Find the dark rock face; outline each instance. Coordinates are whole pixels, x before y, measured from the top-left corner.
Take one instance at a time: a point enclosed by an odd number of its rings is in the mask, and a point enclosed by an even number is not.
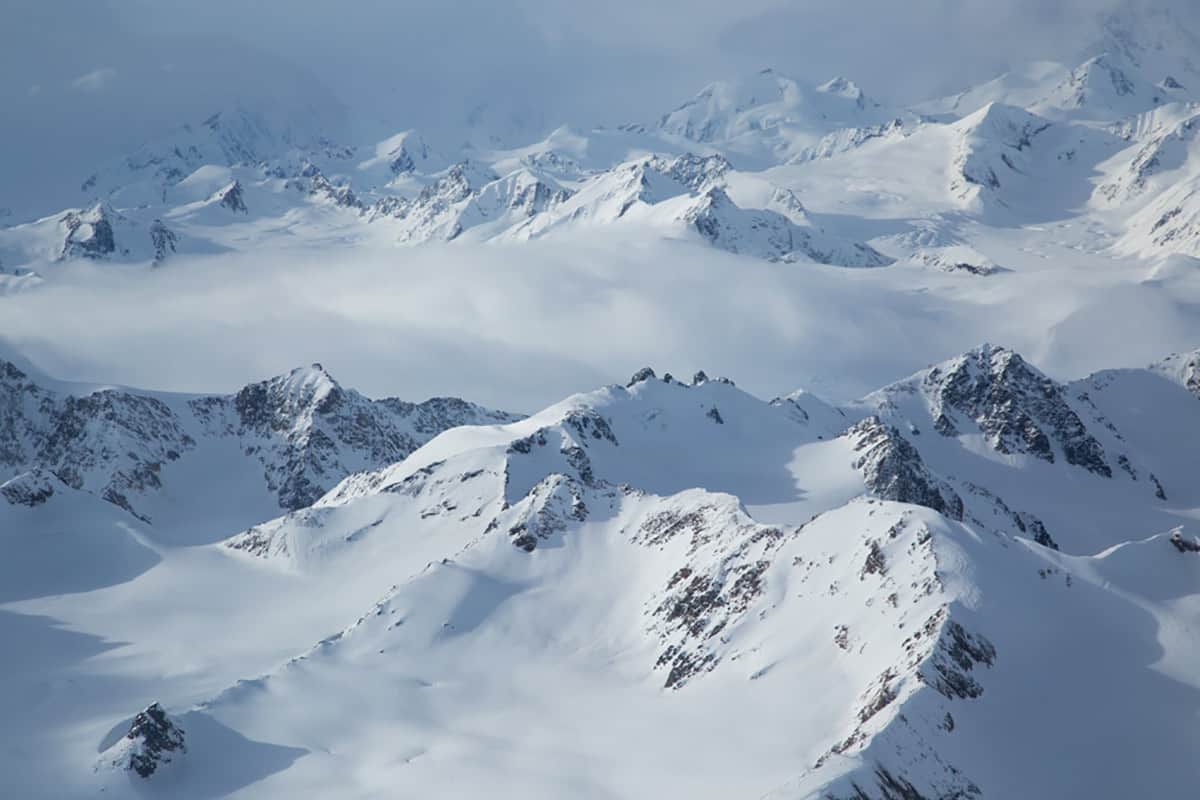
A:
[[[1028,364],[1017,354],[1003,348],[984,346],[942,366],[934,368],[926,375],[923,387],[931,399],[935,428],[946,437],[960,433],[957,422],[965,417],[977,424],[994,450],[1007,454],[1026,454],[1054,463],[1056,443],[1067,462],[1104,477],[1112,477],[1112,472],[1101,444],[1091,435],[1080,418],[1067,402],[1064,389]]]
[[[882,499],[925,506],[956,520],[963,519],[963,502],[956,492],[927,469],[915,447],[904,438],[896,428],[885,425],[878,417],[872,416],[850,428],[847,434],[855,443],[856,452],[861,454],[853,466],[862,471],[867,488],[876,496]]]
[[[700,156],[690,153],[686,153],[676,158],[653,157],[646,162],[647,167],[673,180],[694,192],[699,192],[724,177],[726,173],[732,169],[730,162],[720,155]]]
[[[1173,355],[1160,365],[1157,365],[1153,368],[1163,371],[1173,368],[1178,374],[1180,380],[1186,389],[1193,395],[1200,399],[1200,350],[1180,355]]]
[[[363,469],[379,468],[403,459],[433,436],[449,428],[466,424],[500,424],[515,421],[518,416],[488,410],[455,398],[435,398],[417,405],[396,399],[371,400],[339,386],[317,363],[310,368],[246,386],[233,397],[207,397],[191,401],[191,409],[213,435],[239,437],[245,453],[256,456],[263,466],[267,487],[278,496],[281,509],[293,510],[312,504],[346,474]]]
[[[244,193],[240,182],[235,180],[216,194],[214,198],[219,205],[235,213],[247,214],[248,210],[244,200]]]
[[[176,252],[178,240],[177,235],[163,224],[161,220],[155,220],[150,227],[150,234],[154,255],[153,263],[158,266],[166,259],[169,254]]]
[[[587,519],[589,510],[584,498],[582,486],[570,477],[555,474],[546,478],[531,490],[529,497],[529,506],[516,522],[510,525],[508,532],[515,547],[528,552],[535,550],[539,543],[555,535],[564,533],[572,522],[581,522]]]
[[[634,536],[634,541],[649,547],[657,547],[678,537],[686,537],[689,543],[689,561],[671,575],[657,604],[651,613],[664,645],[654,668],[666,670],[665,688],[680,689],[693,678],[716,667],[721,657],[718,650],[719,635],[748,613],[766,589],[766,575],[776,551],[791,535],[783,529],[755,524],[747,519],[733,516],[719,506],[704,505],[685,510],[658,512],[645,518]],[[718,552],[703,552],[722,541]]]
[[[55,479],[43,470],[35,470],[18,476],[6,482],[0,484],[0,496],[9,503],[13,505],[22,505],[32,507],[43,504],[53,496]]]
[[[184,731],[172,722],[157,702],[136,715],[127,734],[124,738],[133,744],[126,768],[144,778],[149,778],[162,766],[171,762],[180,755],[186,753],[184,738]]]
[[[1027,512],[1014,510],[1001,498],[986,488],[969,481],[964,481],[961,485],[970,493],[988,500],[993,506],[995,511],[1007,519],[1015,531],[1020,534],[1030,536],[1036,543],[1054,550],[1060,549],[1039,517]],[[987,523],[972,516],[972,521],[985,528]]]
[[[975,698],[983,694],[984,689],[971,673],[978,666],[992,667],[996,657],[996,649],[986,638],[966,631],[960,623],[949,619],[941,626],[934,651],[920,674],[921,679],[929,684],[945,697],[962,699]],[[926,631],[936,630],[936,626],[944,620],[944,611],[926,623]]]
[[[77,257],[83,257],[91,259],[103,259],[117,250],[110,212],[104,205],[98,204],[87,210],[82,212],[70,212],[64,215],[60,222],[65,233],[59,256],[59,260]]]
[[[310,195],[326,198],[339,207],[362,210],[363,205],[349,185],[342,183],[334,184],[322,174],[318,173],[311,180]]]
[[[12,364],[0,365],[0,468],[11,470],[44,468],[72,488],[92,492],[135,514],[127,495],[160,487],[159,472],[164,464],[177,459],[195,444],[171,409],[160,400],[115,389],[104,390],[80,397],[60,395],[38,386]]]
[[[518,420],[518,416],[491,411],[454,398],[437,398],[418,404],[392,399],[374,401],[342,388],[318,367],[250,385],[233,396],[205,396],[172,406],[157,398],[117,389],[107,389],[80,396],[62,394],[41,387],[11,363],[0,361],[0,478],[41,467],[72,488],[93,493],[145,520],[137,509],[138,495],[161,489],[161,468],[193,452],[200,438],[238,437],[243,454],[261,462],[267,487],[277,495],[282,509],[291,510],[311,504],[346,475],[357,470],[379,468],[400,460],[441,431],[462,424],[498,424]]]
[[[625,387],[630,388],[637,384],[647,380],[652,380],[657,377],[655,371],[649,367],[644,367],[636,372],[627,383]]]
[[[412,137],[408,137],[400,146],[389,154],[388,166],[393,175],[409,174],[416,170],[416,163],[413,157],[414,152],[419,159],[427,159],[431,155],[428,146],[422,141],[418,140],[414,142]]]
[[[585,409],[570,413],[564,419],[563,423],[570,431],[574,433],[577,441],[583,446],[587,446],[589,439],[606,441],[614,446],[619,444],[616,436],[607,420],[601,415],[589,409]]]
[[[1176,530],[1171,535],[1169,541],[1179,553],[1200,553],[1200,541],[1195,538],[1185,539],[1181,530]]]
[[[829,800],[967,800],[981,795],[979,788],[968,781],[959,778],[959,783],[948,791],[938,791],[934,793],[919,789],[903,775],[880,764],[876,764],[873,770],[874,787],[864,784],[852,783],[853,794],[843,797],[829,796]],[[948,770],[957,779],[956,771]]]
[[[532,217],[541,212],[554,207],[570,198],[571,192],[564,189],[556,189],[540,180],[516,189],[507,200],[506,207],[510,209],[523,211],[527,217]]]

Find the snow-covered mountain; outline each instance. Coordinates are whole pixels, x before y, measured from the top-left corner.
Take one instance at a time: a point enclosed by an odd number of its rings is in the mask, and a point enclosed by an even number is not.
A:
[[[58,212],[18,207],[0,215],[0,336],[13,361],[0,358],[0,639],[0,797],[34,798],[516,797],[915,800],[1189,797],[1200,783],[1200,528],[1200,324],[1200,40],[1171,13],[1123,11],[1105,18],[1092,45],[905,108],[874,99],[850,79],[762,72],[718,82],[647,122],[550,129],[531,111],[479,104],[463,137],[434,136],[403,118],[361,142],[330,135],[314,122],[234,106],[186,124],[87,174]],[[136,332],[119,356],[147,375],[162,358],[200,388],[184,340],[198,325],[227,331],[218,361],[243,382],[234,351],[289,339],[289,354],[318,342],[385,385],[429,386],[441,369],[490,398],[533,384],[580,390],[526,417],[455,398],[373,399],[338,383],[318,363],[221,393],[174,393],[55,380],[17,358],[24,351],[70,372],[116,336],[81,319]],[[645,367],[623,382],[591,388],[641,350],[754,374],[774,369],[771,401],[702,370],[685,379]],[[133,299],[109,315],[79,314],[115,287]],[[142,322],[157,302],[172,331]]]
[[[946,269],[969,263],[985,273],[1004,259],[977,244],[980,229],[1069,221],[1103,233],[1080,243],[1099,259],[1196,254],[1192,135],[1200,76],[1185,48],[1195,37],[1168,15],[1116,15],[1110,18],[1080,62],[1038,62],[947,98],[895,109],[873,99],[849,78],[807,82],[770,70],[712,85],[651,123],[589,129],[560,128],[541,140],[513,148],[508,134],[465,143],[434,141],[411,129],[366,144],[335,142],[307,120],[277,119],[235,106],[183,127],[87,175],[65,211],[31,221],[18,210],[0,227],[0,261],[6,293],[28,290],[53,277],[59,263],[76,259],[163,265],[178,256],[334,243],[410,243],[588,237],[612,225],[613,236],[686,240],[751,257],[842,266],[884,266],[895,262]],[[928,235],[931,218],[940,220],[932,244],[911,246]],[[821,218],[790,212],[805,208],[827,213]],[[874,223],[882,215],[889,223],[884,235]]]
[[[704,372],[685,382],[644,369],[626,383],[582,393],[521,420],[457,403],[417,406],[362,399],[314,367],[245,388],[235,395],[174,399],[115,389],[67,394],[6,367],[10,431],[40,412],[63,451],[87,437],[90,452],[143,466],[173,442],[181,464],[208,445],[200,437],[230,437],[286,512],[200,548],[173,544],[170,519],[136,514],[47,455],[33,456],[2,487],[8,600],[72,592],[23,605],[153,658],[154,669],[76,661],[51,638],[8,677],[16,727],[42,707],[21,689],[51,680],[57,721],[28,734],[38,756],[8,771],[26,792],[53,770],[63,795],[272,796],[304,791],[369,797],[401,783],[431,794],[490,788],[501,796],[553,796],[568,784],[576,796],[692,795],[814,798],[1127,796],[1146,787],[1173,796],[1197,780],[1189,722],[1195,711],[1200,540],[1192,529],[1200,420],[1196,376],[1200,353],[1178,354],[1148,369],[1105,371],[1066,385],[1050,379],[1015,352],[987,344],[841,407],[801,391],[766,403]],[[222,608],[221,628],[168,611],[172,625],[135,629],[136,610],[185,585],[194,593],[214,580],[238,601],[189,594],[201,619]],[[189,674],[161,673],[183,644],[226,653],[223,662]],[[134,497],[205,489],[173,482],[170,464]],[[251,627],[265,636],[224,647],[211,637]],[[101,689],[117,674],[142,677],[112,694]]]
[[[164,395],[117,388],[63,385],[27,374],[9,361],[0,361],[0,477],[66,486],[110,502],[145,523],[162,522],[176,527],[205,507],[221,508],[226,519],[251,518],[271,509],[297,509],[315,501],[348,473],[389,464],[408,455],[435,435],[455,425],[512,422],[514,415],[484,409],[456,398],[436,398],[417,404],[391,398],[373,401],[338,385],[319,364],[244,387],[233,395]]]
[[[668,136],[717,147],[745,158],[768,161],[805,160],[849,148],[867,139],[895,133],[919,120],[915,116],[886,108],[868,96],[850,79],[839,77],[812,87],[769,68],[741,80],[714,83],[706,87],[692,99],[660,118],[651,129]],[[646,130],[651,126],[633,126],[637,130]]]

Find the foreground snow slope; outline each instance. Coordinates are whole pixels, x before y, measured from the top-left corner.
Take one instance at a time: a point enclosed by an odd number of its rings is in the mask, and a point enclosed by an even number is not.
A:
[[[27,644],[4,670],[14,748],[3,766],[19,796],[284,797],[298,793],[350,797],[388,796],[400,785],[422,794],[486,793],[503,797],[745,796],[783,798],[1126,797],[1147,789],[1173,797],[1195,782],[1196,626],[1200,619],[1200,546],[1195,533],[1199,354],[1178,354],[1149,369],[1103,372],[1071,384],[1057,384],[1009,349],[985,345],[840,408],[801,391],[766,403],[703,372],[684,382],[643,369],[626,384],[575,395],[526,419],[447,429],[394,464],[347,475],[315,502],[200,547],[174,544],[169,517],[148,522],[39,466],[3,484],[5,545],[14,558],[0,625]],[[281,405],[280,421],[308,419],[309,403]],[[324,374],[305,370],[303,383],[327,386]]]

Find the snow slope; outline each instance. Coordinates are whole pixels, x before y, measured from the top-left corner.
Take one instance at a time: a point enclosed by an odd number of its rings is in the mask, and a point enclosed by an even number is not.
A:
[[[6,772],[25,797],[56,773],[55,796],[276,797],[301,793],[374,798],[401,784],[428,795],[485,791],[495,796],[742,796],[790,798],[1129,796],[1146,787],[1173,796],[1196,780],[1190,722],[1200,701],[1194,674],[1200,546],[1194,534],[1197,405],[1192,352],[1147,369],[1103,372],[1071,384],[1057,384],[1010,350],[985,345],[840,408],[801,391],[767,403],[702,372],[686,383],[643,369],[628,382],[570,397],[526,419],[447,429],[393,465],[348,475],[313,503],[201,547],[174,544],[169,521],[147,523],[36,468],[3,484],[11,539],[28,590],[7,598],[3,624],[36,638],[7,671],[14,726],[52,708],[57,722],[37,727]],[[109,530],[66,529],[72,551],[106,566],[86,576],[62,568],[35,541],[81,518],[112,519]],[[333,386],[320,372],[302,371],[264,385],[323,393]],[[312,405],[300,400],[273,413],[303,428]],[[145,623],[146,604],[161,606],[161,622]]]

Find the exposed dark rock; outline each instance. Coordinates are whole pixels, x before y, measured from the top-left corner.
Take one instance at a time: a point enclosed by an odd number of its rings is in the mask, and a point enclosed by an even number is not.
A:
[[[941,628],[934,651],[921,676],[940,693],[949,698],[976,698],[983,694],[983,687],[970,673],[979,665],[992,666],[996,656],[995,648],[986,638],[969,632],[954,620],[948,620]]]
[[[322,174],[318,173],[311,178],[310,195],[327,199],[339,207],[363,210],[364,207],[348,184],[335,184],[330,181]]]
[[[39,469],[19,475],[5,482],[0,484],[0,496],[13,505],[22,505],[32,507],[45,503],[55,492],[54,488],[55,478],[44,471]]]
[[[172,721],[158,703],[154,703],[135,716],[125,739],[132,743],[126,768],[136,773],[142,778],[149,778],[162,766],[171,762],[186,751],[184,738],[185,732]]]
[[[267,485],[279,497],[280,507],[291,510],[312,504],[346,474],[362,468],[379,468],[403,459],[422,443],[443,430],[463,424],[512,422],[519,417],[481,408],[454,398],[436,398],[417,405],[395,399],[371,400],[338,385],[318,363],[309,368],[246,386],[231,398],[204,398],[192,402],[192,408],[214,434],[237,436],[248,450],[263,463]]]
[[[1170,543],[1181,553],[1200,553],[1200,539],[1193,537],[1189,539],[1185,539],[1181,530],[1176,530],[1171,535],[1169,539]]]
[[[882,499],[925,506],[960,521],[963,516],[963,502],[956,492],[927,469],[915,447],[894,427],[887,426],[877,417],[871,416],[851,427],[846,433],[855,443],[855,451],[861,454],[853,466],[862,471],[867,488],[876,496]]]
[[[262,463],[267,488],[277,494],[281,507],[289,510],[309,505],[349,473],[364,469],[377,469],[400,460],[441,430],[463,424],[512,422],[519,417],[487,410],[453,398],[437,398],[417,405],[394,399],[374,401],[340,387],[320,369],[304,370],[248,386],[235,395],[199,397],[174,407],[157,398],[117,389],[107,389],[80,396],[62,394],[40,387],[12,364],[0,360],[0,466],[12,473],[42,467],[72,488],[89,491],[137,515],[138,495],[162,488],[162,467],[183,457],[197,445],[188,431],[193,416],[206,437],[238,437],[242,452]]]
[[[651,380],[657,378],[655,371],[649,367],[644,367],[636,372],[630,379],[626,386],[630,388],[637,384],[647,380]]]
[[[1057,551],[1060,548],[1050,535],[1041,520],[1031,515],[1022,515],[1019,518],[1025,525],[1031,534],[1034,541],[1040,545]]]
[[[214,194],[212,199],[221,206],[235,213],[248,213],[247,207],[244,201],[244,193],[241,185],[239,181],[235,180]]]
[[[570,413],[563,419],[563,424],[576,435],[576,440],[582,445],[586,447],[590,440],[599,440],[606,441],[614,445],[619,444],[616,436],[607,420],[596,412],[590,409],[580,409]]]
[[[867,575],[872,574],[878,575],[882,577],[887,575],[887,565],[885,555],[879,541],[875,540],[870,540],[868,548],[868,554],[863,567],[860,572],[860,580],[865,579]]]
[[[1152,473],[1148,476],[1155,487],[1155,497],[1160,500],[1166,500],[1167,498],[1164,488],[1158,478]]]
[[[540,542],[565,532],[571,522],[581,522],[587,519],[589,511],[584,499],[583,488],[568,476],[555,474],[547,477],[533,488],[527,497],[528,504],[517,520],[509,526],[508,533],[516,547],[527,552],[535,550]]]
[[[112,388],[77,397],[55,393],[39,386],[9,363],[0,370],[0,466],[15,470],[44,469],[72,488],[91,492],[131,510],[127,497],[131,493],[159,489],[159,470],[195,445],[172,410],[160,400]]]
[[[117,250],[112,221],[113,212],[102,204],[98,204],[82,212],[69,212],[62,217],[60,223],[64,231],[64,237],[58,258],[63,259],[75,257],[94,259],[106,258]]]
[[[155,220],[150,227],[150,236],[154,254],[153,262],[156,266],[162,264],[169,254],[176,252],[178,236],[172,231],[160,220]]]
[[[1027,454],[1052,463],[1055,459],[1054,442],[1058,445],[1068,463],[1105,477],[1113,476],[1102,447],[1068,403],[1064,389],[1028,364],[1016,353],[1002,348],[986,345],[927,373],[923,387],[931,398],[936,429],[945,436],[957,435],[959,430],[953,419],[956,415],[970,419],[982,430],[993,449],[1006,454],[1018,453]]]
[[[893,702],[897,696],[893,683],[897,677],[895,670],[889,668],[878,677],[867,695],[863,705],[859,709],[857,713],[857,722],[861,725],[869,720]]]
[[[706,505],[684,510],[663,511],[646,517],[632,540],[648,547],[658,547],[681,536],[687,536],[689,562],[677,569],[668,580],[661,598],[650,613],[666,646],[655,665],[660,668],[670,666],[667,688],[680,688],[693,677],[716,666],[720,660],[716,645],[722,632],[748,612],[766,589],[766,573],[772,562],[771,556],[789,537],[782,529],[753,524],[733,508],[721,505]]]
[[[528,454],[532,451],[534,447],[544,447],[547,443],[546,434],[545,429],[541,429],[534,433],[521,439],[515,440],[510,443],[506,451],[508,455],[519,454]]]

